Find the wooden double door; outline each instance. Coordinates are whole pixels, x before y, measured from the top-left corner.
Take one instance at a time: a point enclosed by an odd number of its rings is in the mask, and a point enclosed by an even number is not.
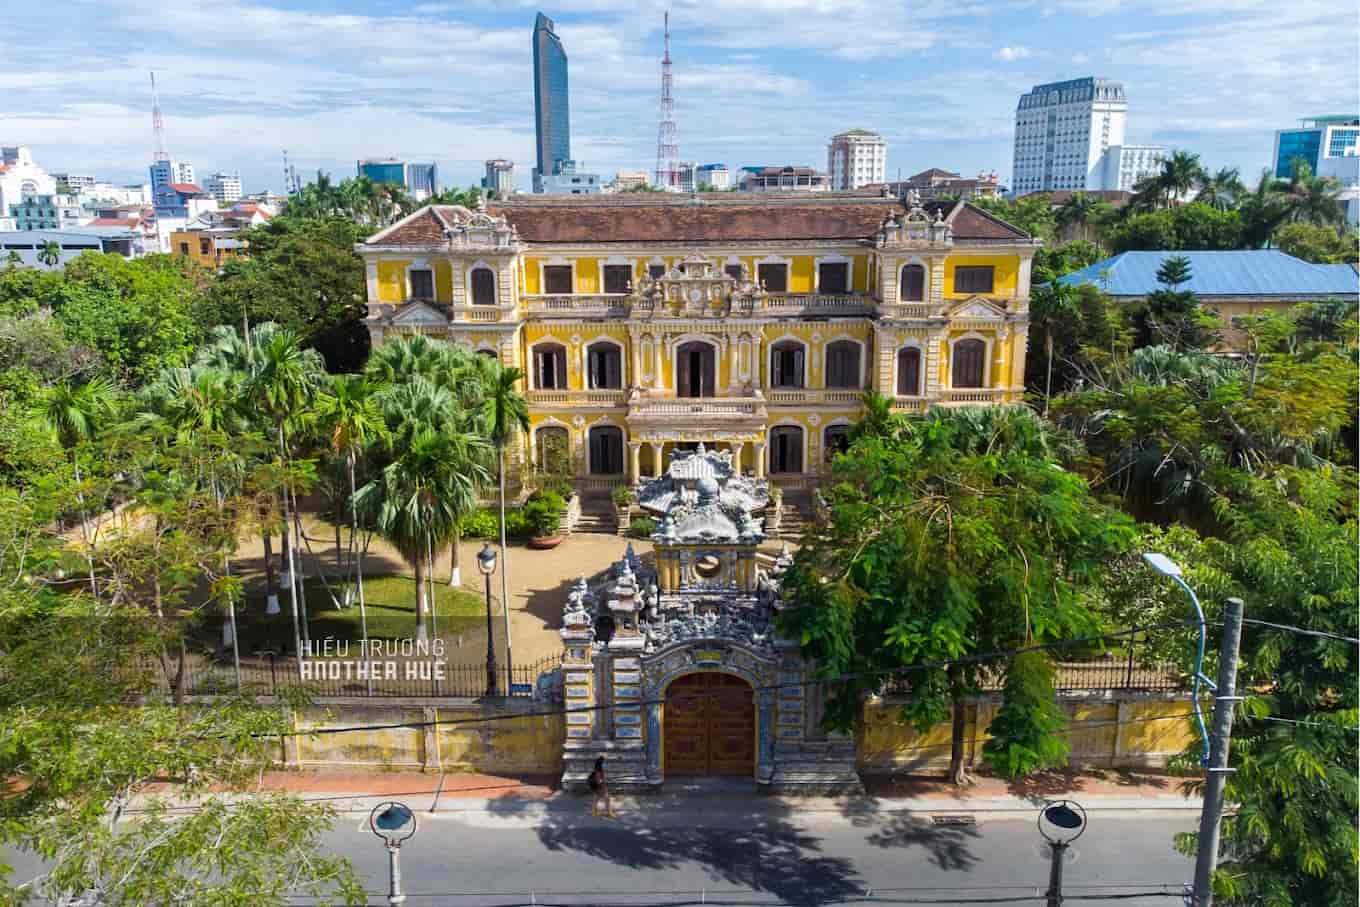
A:
[[[664,741],[665,771],[668,776],[753,776],[755,768],[755,713],[752,688],[742,679],[726,674],[709,672],[686,675],[672,682],[666,691],[663,736]]]

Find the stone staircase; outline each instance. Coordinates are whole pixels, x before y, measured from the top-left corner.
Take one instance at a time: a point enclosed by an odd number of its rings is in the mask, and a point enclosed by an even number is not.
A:
[[[580,514],[573,530],[574,533],[592,533],[618,535],[618,522],[617,511],[610,499],[582,498]]]
[[[779,529],[775,534],[776,538],[787,540],[798,540],[802,535],[805,526],[808,521],[808,512],[806,503],[786,495],[781,504]]]
[[[849,737],[789,744],[776,743],[773,775],[769,787],[771,793],[792,793],[802,795],[838,795],[864,792],[863,785],[856,769],[856,753],[854,740]]]

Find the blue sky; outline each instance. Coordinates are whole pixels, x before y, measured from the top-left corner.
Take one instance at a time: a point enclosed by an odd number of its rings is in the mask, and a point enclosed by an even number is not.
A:
[[[1330,0],[804,0],[584,0],[546,5],[509,1],[320,4],[262,0],[136,4],[60,0],[25,6],[22,28],[0,30],[0,144],[28,143],[47,170],[89,172],[120,182],[145,179],[152,148],[148,69],[158,71],[169,151],[205,172],[238,168],[249,191],[282,188],[282,148],[303,172],[350,176],[358,157],[393,155],[437,161],[444,184],[475,182],[489,157],[513,158],[520,188],[528,188],[533,151],[531,29],[539,8],[555,20],[571,61],[572,154],[600,174],[655,167],[662,10],[671,9],[676,106],[681,158],[729,164],[803,163],[825,168],[827,138],[852,126],[876,129],[888,139],[889,176],[937,166],[969,174],[994,169],[1009,179],[1015,102],[1033,84],[1090,75],[1124,80],[1130,101],[1128,141],[1195,150],[1209,166],[1236,165],[1253,181],[1270,156],[1274,130],[1307,115],[1360,110],[1360,33],[1355,6]]]

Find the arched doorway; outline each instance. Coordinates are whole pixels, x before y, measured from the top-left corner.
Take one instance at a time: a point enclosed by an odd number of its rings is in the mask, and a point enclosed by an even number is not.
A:
[[[745,680],[732,675],[715,672],[701,672],[682,676],[671,683],[665,692],[664,731],[664,771],[669,776],[754,776],[756,756],[756,732],[753,690]]]
[[[680,344],[676,349],[675,360],[677,397],[713,397],[716,381],[716,360],[715,348],[712,344],[702,341],[691,341]]]

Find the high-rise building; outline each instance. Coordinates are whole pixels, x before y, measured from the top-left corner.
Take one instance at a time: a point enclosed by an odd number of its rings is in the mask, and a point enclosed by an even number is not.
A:
[[[703,164],[696,168],[695,175],[696,188],[702,190],[710,190],[725,191],[731,187],[731,175],[727,165],[720,163]]]
[[[220,205],[228,205],[241,199],[243,193],[241,180],[238,172],[226,172],[220,171],[210,175],[205,182],[204,187],[216,200]]]
[[[1165,148],[1159,145],[1136,145],[1126,144],[1110,147],[1104,155],[1102,179],[1099,189],[1132,192],[1140,180],[1158,173],[1165,158]]]
[[[543,192],[543,177],[560,172],[562,163],[571,161],[569,116],[568,59],[560,39],[555,33],[553,21],[540,12],[536,18],[533,36],[533,59],[536,147],[537,155],[533,178],[533,192]]]
[[[490,192],[494,192],[498,198],[505,198],[514,192],[514,162],[499,158],[485,161],[485,175],[481,182],[482,188]]]
[[[853,129],[832,137],[828,147],[828,173],[832,190],[852,190],[871,183],[880,183],[885,180],[887,143],[878,133],[862,129]]]
[[[1143,171],[1138,168],[1162,154],[1161,146],[1125,145],[1127,102],[1123,83],[1101,78],[1089,77],[1039,85],[1021,97],[1016,111],[1012,193],[1018,195],[1042,191],[1069,190],[1073,191],[1129,189]],[[1128,186],[1121,186],[1126,171],[1132,175]]]
[[[149,168],[153,195],[159,187],[175,184],[196,184],[195,171],[191,163],[184,161],[178,161],[170,158],[156,159]]]
[[[1299,127],[1276,131],[1273,171],[1277,178],[1289,178],[1292,174],[1294,159],[1300,159],[1308,165],[1316,176],[1335,178],[1341,185],[1340,200],[1350,223],[1360,222],[1360,118],[1353,115],[1316,116],[1301,120]]]
[[[683,161],[677,163],[675,170],[675,178],[674,189],[681,192],[692,192],[697,190],[697,170],[699,166],[697,162]]]
[[[437,165],[431,162],[419,163],[405,161],[395,158],[375,158],[359,160],[356,165],[357,176],[364,176],[378,184],[401,185],[416,201],[421,201],[438,192]]]

